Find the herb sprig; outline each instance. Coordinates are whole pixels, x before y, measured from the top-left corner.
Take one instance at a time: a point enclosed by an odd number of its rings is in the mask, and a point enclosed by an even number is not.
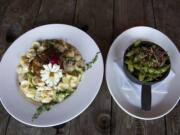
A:
[[[97,52],[95,56],[90,62],[86,63],[86,70],[90,69],[95,62],[96,62],[98,58],[98,54],[101,52]]]
[[[59,102],[50,102],[52,103],[43,104],[38,107],[35,112],[32,118],[32,122],[33,121],[39,117],[43,112],[48,111],[50,110],[52,106],[58,103]]]

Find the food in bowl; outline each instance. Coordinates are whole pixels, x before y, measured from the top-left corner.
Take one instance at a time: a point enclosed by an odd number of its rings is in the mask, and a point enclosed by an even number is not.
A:
[[[87,70],[92,67],[92,66],[96,61],[98,57],[98,52],[95,56],[90,62],[86,63],[78,50],[70,44],[63,40],[53,39],[48,40],[44,40],[38,41],[32,43],[32,47],[22,56],[21,55],[20,61],[17,67],[17,71],[20,90],[26,98],[39,106],[34,114],[32,118],[33,120],[37,118],[44,111],[50,110],[51,106],[61,102],[65,100],[69,96],[76,90],[81,80],[83,73]]]
[[[168,55],[166,51],[159,46],[154,43],[146,41],[137,40],[126,50],[125,55],[124,62],[127,67],[128,71],[136,78],[140,81],[143,82],[154,82],[159,80],[165,76],[170,70],[170,60]]]

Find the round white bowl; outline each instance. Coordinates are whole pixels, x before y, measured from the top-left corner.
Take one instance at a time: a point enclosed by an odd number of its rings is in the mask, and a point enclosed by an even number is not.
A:
[[[180,87],[179,83],[180,77],[180,69],[179,71],[180,63],[180,55],[178,50],[172,41],[165,35],[159,31],[155,29],[148,27],[138,26],[140,27],[137,27],[131,28],[125,31],[116,38],[114,42],[113,42],[108,54],[106,65],[106,79],[108,86],[110,92],[113,98],[120,108],[126,112],[128,114],[136,118],[145,120],[149,120],[156,119],[162,117],[167,114],[175,107],[179,100],[180,96]],[[137,39],[153,42],[159,45],[164,49],[165,49],[170,57],[172,71],[175,73],[175,76],[168,86],[168,90],[167,93],[152,93],[152,107],[150,111],[145,111],[141,110],[141,102],[140,98],[141,96],[140,94],[138,99],[133,91],[135,91],[136,90],[128,91],[122,90],[122,85],[123,75],[122,77],[119,73],[118,74],[119,70],[115,61],[120,58],[123,58],[125,50]]]
[[[87,70],[84,74],[80,83],[76,91],[72,95],[62,102],[52,107],[51,111],[45,112],[39,116],[39,118],[32,122],[32,117],[35,111],[37,106],[36,106],[29,102],[23,97],[19,91],[17,80],[16,67],[19,62],[20,56],[24,54],[31,46],[33,41],[41,40],[46,39],[62,39],[68,42],[74,46],[79,50],[86,62],[90,61],[94,57],[96,53],[100,51],[94,40],[84,32],[77,28],[72,26],[60,24],[49,24],[51,25],[46,25],[35,28],[27,32],[21,36],[15,41],[13,43],[9,48],[4,55],[0,64],[0,97],[2,104],[9,114],[19,121],[25,124],[38,127],[48,127],[57,125],[62,124],[71,120],[77,116],[85,110],[89,106],[96,96],[100,88],[102,82],[104,69],[103,60],[100,52],[98,59],[91,69]]]

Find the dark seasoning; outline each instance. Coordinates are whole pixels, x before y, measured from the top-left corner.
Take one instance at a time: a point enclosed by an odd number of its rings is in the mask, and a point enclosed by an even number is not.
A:
[[[140,81],[145,82],[151,82],[158,81],[165,77],[165,75],[169,72],[170,68],[170,60],[168,55],[167,52],[158,45],[151,42],[145,41],[137,40],[126,50],[125,55],[124,62],[131,74],[135,77]]]

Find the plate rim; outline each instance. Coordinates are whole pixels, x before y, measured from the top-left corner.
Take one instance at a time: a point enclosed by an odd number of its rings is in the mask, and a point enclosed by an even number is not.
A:
[[[154,30],[156,30],[156,31],[161,33],[162,34],[173,44],[175,45],[173,46],[177,49],[175,50],[178,50],[176,46],[172,40],[166,35],[162,32],[154,28],[146,26],[134,26],[136,27],[132,27],[125,30],[118,35],[117,36],[113,41],[107,55],[107,58],[105,64],[106,64],[105,67],[105,75],[106,81],[108,88],[109,91],[115,102],[124,112],[128,114],[128,115],[141,120],[153,120],[158,119],[163,117],[172,111],[178,103],[180,99],[180,95],[179,97],[173,106],[168,109],[168,111],[167,111],[161,115],[154,117],[141,117],[134,114],[126,110],[118,101],[115,97],[111,89],[110,83],[108,78],[107,76],[108,72],[107,74],[108,71],[107,68],[109,61],[108,63],[109,59],[109,56],[112,49],[115,43],[116,41],[117,43],[118,38],[122,35],[128,31],[132,29],[143,28]]]
[[[104,62],[102,54],[102,52],[99,47],[98,45],[92,37],[87,33],[77,27],[71,25],[65,24],[51,23],[53,24],[47,24],[38,26],[31,29],[27,31],[21,35],[15,40],[14,40],[6,50],[2,56],[1,60],[0,61],[0,68],[1,70],[1,65],[4,57],[9,49],[11,48],[15,41],[19,40],[21,38],[26,34],[30,32],[35,30],[36,29],[43,28],[43,29],[48,27],[50,26],[65,27],[63,26],[75,29],[79,31],[81,31],[81,33],[85,35],[90,39],[93,41],[100,53],[99,54],[100,57],[99,57],[102,64],[102,70],[101,68],[102,73],[100,79],[101,77],[100,82],[98,88],[96,91],[97,92],[93,94],[92,98],[85,107],[75,115],[70,117],[70,118],[61,122],[57,122],[53,124],[44,125],[29,123],[24,121],[17,117],[9,111],[9,110],[4,104],[1,98],[1,95],[0,97],[0,101],[5,110],[9,113],[8,114],[18,121],[24,124],[34,127],[51,127],[63,124],[68,122],[74,119],[83,113],[93,102],[97,96],[99,92],[101,89],[102,84],[104,76],[104,71],[105,73],[104,66]]]

